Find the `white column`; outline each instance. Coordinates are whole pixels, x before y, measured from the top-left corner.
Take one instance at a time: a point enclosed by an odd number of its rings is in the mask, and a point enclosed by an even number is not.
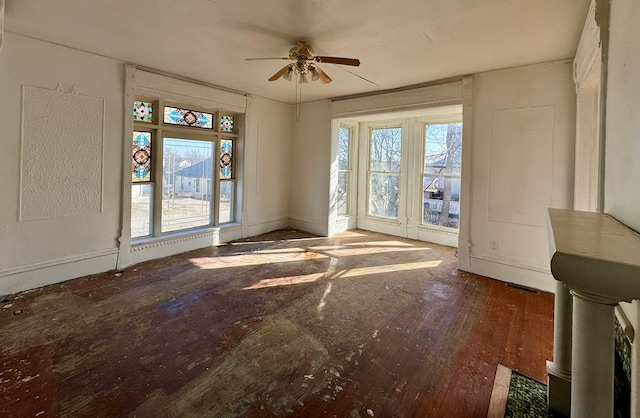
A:
[[[553,358],[553,362],[547,362],[547,375],[548,379],[547,394],[548,406],[550,410],[554,411],[566,416],[570,416],[571,392],[571,373],[572,351],[572,320],[573,298],[569,291],[565,286],[563,282],[557,281],[554,302],[554,335]]]
[[[613,391],[614,375],[614,347],[615,317],[614,308],[618,301],[576,291],[570,291],[574,295],[573,308],[573,345],[571,403],[571,417],[582,418],[612,418],[614,395]]]

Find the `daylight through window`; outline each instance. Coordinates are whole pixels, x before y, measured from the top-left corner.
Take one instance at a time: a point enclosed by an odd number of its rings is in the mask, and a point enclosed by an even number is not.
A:
[[[233,116],[221,116],[218,112],[164,105],[162,100],[140,100],[135,100],[132,114],[134,125],[132,151],[131,238],[158,236],[177,231],[188,230],[235,222],[236,174],[234,169],[237,137]],[[159,108],[164,110],[159,116],[154,110]],[[224,131],[225,138],[218,136]]]

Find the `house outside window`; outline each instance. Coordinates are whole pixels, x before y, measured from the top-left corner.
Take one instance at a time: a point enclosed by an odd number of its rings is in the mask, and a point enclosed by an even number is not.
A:
[[[444,124],[424,124],[424,159],[423,182],[423,212],[422,223],[426,225],[435,225],[450,228],[459,228],[462,145],[462,123],[448,123]]]
[[[215,226],[236,221],[234,214],[235,182],[234,157],[234,145],[237,138],[234,129],[234,116],[194,106],[168,104],[161,99],[150,100],[139,97],[133,104],[132,179],[131,210],[131,238],[154,237],[169,233]],[[220,162],[223,154],[225,163]]]

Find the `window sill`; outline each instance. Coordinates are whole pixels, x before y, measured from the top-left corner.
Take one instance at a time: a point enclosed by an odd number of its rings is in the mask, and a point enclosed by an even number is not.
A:
[[[425,224],[421,224],[417,227],[421,230],[428,231],[435,231],[440,233],[444,233],[454,235],[459,235],[459,229],[455,228],[441,227],[443,226]]]
[[[132,249],[138,247],[144,247],[150,245],[167,244],[173,242],[183,241],[217,235],[223,233],[227,230],[238,228],[243,225],[240,223],[228,223],[212,227],[200,228],[173,232],[165,234],[161,236],[153,237],[144,237],[132,239],[131,243]]]

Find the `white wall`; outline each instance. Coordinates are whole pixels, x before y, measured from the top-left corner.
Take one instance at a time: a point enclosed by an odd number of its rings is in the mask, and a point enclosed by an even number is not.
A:
[[[0,295],[12,293],[81,276],[128,266],[136,262],[261,233],[288,226],[291,168],[292,106],[257,97],[249,98],[246,115],[241,146],[245,156],[235,167],[243,172],[240,186],[243,192],[241,225],[136,246],[132,246],[121,220],[126,221],[128,178],[122,176],[131,168],[123,159],[128,155],[122,144],[130,144],[130,122],[122,119],[129,113],[127,105],[133,98],[125,95],[125,63],[83,52],[7,33],[0,59],[0,262]],[[170,91],[176,85],[190,97],[202,97],[198,100],[216,100],[229,94],[209,88],[163,77],[163,89]],[[134,80],[154,78],[153,74],[137,73],[129,67],[127,72]]]
[[[605,191],[605,211],[635,230],[640,231],[640,190],[635,183],[640,177],[640,104],[640,53],[640,31],[638,31],[638,22],[640,18],[640,3],[633,0],[613,0],[611,10],[611,21],[606,114]]]
[[[290,186],[293,178],[291,168],[291,152],[293,132],[292,127],[292,106],[271,100],[258,97],[251,97],[248,105],[245,140],[245,157],[244,189],[245,209],[243,214],[244,236],[250,236],[289,226]]]
[[[5,294],[115,267],[120,227],[120,175],[122,166],[123,70],[122,63],[6,33],[0,60],[0,223],[0,294]],[[89,184],[90,189],[82,191]]]
[[[562,61],[478,74],[474,76],[472,99],[473,122],[471,128],[471,169],[470,270],[479,274],[531,287],[553,292],[556,284],[550,274],[546,222],[547,207],[571,208],[573,203],[573,191],[575,112],[575,97],[571,61]]]
[[[324,100],[302,104],[300,114],[300,121],[293,121],[293,142],[291,150],[290,193],[290,220],[289,225],[294,228],[320,235],[328,235],[329,191],[331,123],[329,110],[330,102]]]
[[[640,192],[636,183],[640,178],[640,79],[638,75],[640,71],[640,32],[637,25],[640,20],[640,3],[635,0],[613,0],[611,4],[609,49],[607,70],[608,78],[606,102],[605,183],[604,193],[605,203],[605,211],[636,231],[640,231]],[[636,340],[632,347],[632,416],[640,416],[640,347]],[[631,304],[622,305],[637,335],[640,326],[640,311],[637,300]]]

